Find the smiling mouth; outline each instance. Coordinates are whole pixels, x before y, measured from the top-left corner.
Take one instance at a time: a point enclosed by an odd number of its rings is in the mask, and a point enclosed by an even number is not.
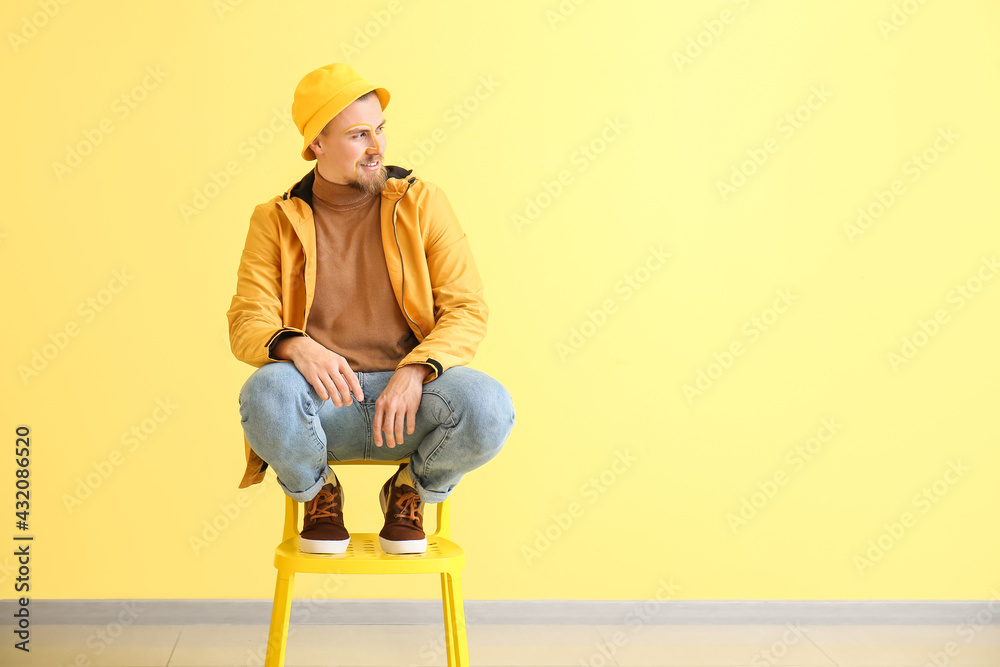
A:
[[[378,169],[381,165],[381,158],[373,162],[369,163],[359,163],[359,167],[360,166],[370,171],[374,171]]]

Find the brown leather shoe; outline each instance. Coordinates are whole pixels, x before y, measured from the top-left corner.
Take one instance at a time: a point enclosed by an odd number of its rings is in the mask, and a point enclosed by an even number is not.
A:
[[[337,484],[328,483],[323,486],[314,498],[305,503],[305,515],[303,521],[303,529],[300,533],[300,550],[306,553],[341,554],[345,552],[350,542],[350,536],[344,525],[343,514],[344,491],[338,480]]]
[[[395,482],[402,467],[383,485],[379,495],[380,505],[385,518],[385,523],[379,534],[380,545],[386,554],[399,554],[424,553],[427,548],[427,539],[422,527],[424,505],[415,489],[408,485],[396,486]]]

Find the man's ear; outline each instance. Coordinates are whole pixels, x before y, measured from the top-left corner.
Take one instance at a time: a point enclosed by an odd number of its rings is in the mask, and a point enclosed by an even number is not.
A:
[[[315,138],[309,145],[314,154],[319,155],[324,153],[323,149],[319,145],[318,141],[319,137]]]

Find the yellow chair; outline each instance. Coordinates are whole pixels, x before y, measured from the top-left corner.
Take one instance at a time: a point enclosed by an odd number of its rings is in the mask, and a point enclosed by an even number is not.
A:
[[[346,574],[395,574],[440,573],[448,667],[466,667],[469,663],[463,601],[460,576],[465,564],[465,556],[462,548],[450,540],[449,500],[437,504],[437,524],[434,533],[427,536],[427,551],[423,554],[394,555],[385,553],[381,548],[377,533],[351,533],[351,540],[346,553],[335,555],[302,553],[299,549],[299,503],[286,495],[283,536],[275,552],[274,564],[278,571],[264,667],[284,667],[295,573]],[[362,461],[330,462],[331,465],[399,465],[403,461]]]

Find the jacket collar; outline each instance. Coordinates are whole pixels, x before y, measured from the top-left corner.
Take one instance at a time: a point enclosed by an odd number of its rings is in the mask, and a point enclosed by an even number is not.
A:
[[[416,179],[410,175],[413,171],[392,165],[386,165],[387,180],[382,192],[383,197],[397,199],[407,190],[407,184],[412,184]],[[315,176],[314,170],[310,170],[307,174],[283,194],[283,200],[288,200],[293,197],[301,199],[308,207],[312,208],[312,193]]]

